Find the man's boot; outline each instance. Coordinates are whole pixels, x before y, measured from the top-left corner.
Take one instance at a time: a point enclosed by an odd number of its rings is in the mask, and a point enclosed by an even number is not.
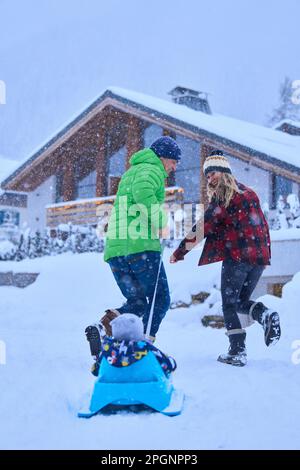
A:
[[[266,346],[275,345],[279,341],[281,334],[280,321],[279,314],[275,311],[264,306],[264,304],[260,302],[256,302],[251,306],[250,310],[250,314],[252,318],[262,325],[264,332],[264,338]]]
[[[224,363],[240,367],[245,366],[247,363],[246,347],[245,344],[246,334],[244,330],[241,329],[237,330],[229,330],[226,334],[228,335],[230,344],[229,349],[227,354],[223,354],[218,357],[218,361]]]

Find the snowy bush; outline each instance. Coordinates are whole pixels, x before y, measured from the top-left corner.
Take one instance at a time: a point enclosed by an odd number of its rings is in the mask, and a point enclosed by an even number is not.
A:
[[[8,240],[2,240],[4,241],[0,241],[0,260],[3,261],[10,260],[14,259],[17,249],[16,245],[15,245],[11,242]]]
[[[96,230],[92,227],[87,227],[73,226],[70,224],[62,224],[55,228],[49,228],[42,232],[38,231],[34,232],[28,232],[21,234],[18,243],[13,243],[9,241],[4,241],[0,242],[2,247],[0,253],[0,260],[13,260],[20,261],[26,258],[31,259],[44,256],[51,256],[69,252],[73,253],[102,252],[104,248],[104,242],[97,237]]]
[[[281,194],[279,197],[276,204],[276,214],[274,218],[269,220],[270,228],[273,230],[287,229],[292,227],[296,228],[300,228],[300,205],[298,196],[292,193],[287,196],[286,200]]]

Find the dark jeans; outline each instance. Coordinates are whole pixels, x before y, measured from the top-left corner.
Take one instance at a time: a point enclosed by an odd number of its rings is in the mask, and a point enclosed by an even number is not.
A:
[[[111,258],[108,262],[110,266],[116,281],[122,293],[127,300],[123,306],[116,309],[121,313],[132,313],[142,317],[145,331],[146,329],[152,302],[158,270],[160,258],[160,253],[153,251],[146,251],[141,253]],[[149,335],[155,336],[164,317],[170,305],[170,298],[168,282],[163,264],[161,266],[157,289],[151,330]]]
[[[250,298],[264,270],[264,266],[239,262],[229,259],[223,261],[222,267],[221,282],[222,305],[225,324],[227,330],[241,329],[241,324],[237,313],[248,314],[251,306],[255,303]]]

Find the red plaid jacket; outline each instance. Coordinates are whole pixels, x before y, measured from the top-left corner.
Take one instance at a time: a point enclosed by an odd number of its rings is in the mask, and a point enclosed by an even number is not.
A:
[[[270,248],[270,236],[267,222],[261,209],[258,197],[254,191],[238,182],[241,193],[235,193],[228,207],[220,206],[216,202],[212,201],[205,212],[204,217],[204,237],[206,240],[199,263],[201,265],[217,262],[229,258],[241,262],[245,262],[250,264],[265,265],[270,264],[271,253]],[[187,243],[192,244],[197,238],[184,238],[174,253],[177,260],[182,260],[192,247],[186,248]],[[196,232],[197,223],[191,231]]]

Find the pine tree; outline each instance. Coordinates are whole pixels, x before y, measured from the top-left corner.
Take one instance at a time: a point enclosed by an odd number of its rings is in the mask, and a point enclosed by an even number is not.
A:
[[[82,253],[84,250],[82,244],[83,246],[83,238],[81,233],[77,226],[77,228],[74,235],[74,252],[77,253]]]
[[[272,127],[276,124],[285,119],[288,119],[296,121],[300,120],[300,107],[298,104],[294,103],[292,98],[294,91],[292,87],[293,81],[288,77],[286,77],[280,85],[279,95],[279,101],[280,103],[278,107],[274,109],[272,114],[268,120],[268,124]]]
[[[24,234],[21,234],[17,250],[15,256],[15,260],[17,261],[21,261],[27,257],[27,240],[24,236]]]
[[[36,231],[34,235],[30,237],[30,242],[29,257],[32,258],[40,257],[43,255],[42,240],[41,233],[38,231]]]
[[[72,232],[73,229],[71,223],[68,223],[68,225],[59,226],[59,237],[60,239],[63,243],[61,252],[65,253],[66,252],[74,252]]]
[[[51,254],[51,239],[49,234],[47,230],[45,230],[43,238],[43,255],[46,256],[50,256]]]

